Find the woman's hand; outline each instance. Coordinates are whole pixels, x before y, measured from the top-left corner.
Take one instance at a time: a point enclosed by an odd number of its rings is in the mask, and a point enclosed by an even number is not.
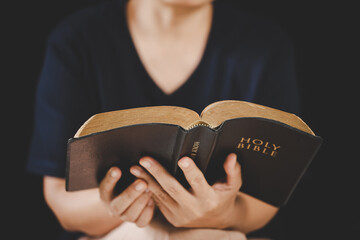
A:
[[[113,194],[115,186],[118,181],[121,177],[121,170],[116,167],[112,167],[108,172],[100,184],[99,188],[100,194],[101,199],[108,209],[111,215],[119,217],[121,220],[126,221],[134,222],[138,227],[143,227],[150,223],[153,216],[154,210],[154,203],[151,197],[151,192],[147,188],[147,183],[144,181],[139,179],[135,181],[121,193],[114,197]]]
[[[232,226],[229,216],[233,215],[238,193],[242,183],[240,166],[236,159],[236,155],[232,153],[228,155],[224,164],[224,168],[227,175],[227,181],[224,183],[217,183],[210,187],[203,174],[197,167],[191,158],[185,157],[177,161],[191,187],[189,192],[155,160],[149,157],[143,157],[140,161],[140,165],[144,167],[150,174],[145,171],[139,166],[134,166],[130,169],[131,173],[137,177],[146,181],[156,203],[166,219],[173,225],[177,227],[194,227],[227,228]]]

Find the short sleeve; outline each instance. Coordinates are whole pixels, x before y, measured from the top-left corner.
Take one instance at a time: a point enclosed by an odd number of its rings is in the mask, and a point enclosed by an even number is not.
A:
[[[89,92],[89,85],[84,77],[84,68],[83,55],[74,35],[69,29],[64,27],[54,31],[49,37],[43,66],[37,88],[33,132],[27,165],[27,170],[32,173],[47,175],[58,177],[64,177],[65,173],[67,142],[75,133],[82,123],[92,115],[92,109]]]

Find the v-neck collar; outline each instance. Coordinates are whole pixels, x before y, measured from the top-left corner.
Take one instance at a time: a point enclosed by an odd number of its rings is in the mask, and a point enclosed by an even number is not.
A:
[[[122,22],[122,26],[124,30],[124,36],[123,36],[128,43],[130,48],[128,50],[134,57],[135,64],[139,65],[139,70],[144,77],[142,82],[149,91],[153,94],[162,99],[169,99],[174,98],[180,95],[188,89],[192,87],[196,79],[207,59],[211,48],[214,36],[214,24],[216,16],[216,9],[213,4],[213,11],[210,30],[203,53],[200,60],[198,64],[188,78],[183,84],[170,94],[166,94],[154,81],[146,69],[142,61],[141,60],[132,38],[127,21],[127,15],[126,8],[127,0],[122,1],[123,7]]]

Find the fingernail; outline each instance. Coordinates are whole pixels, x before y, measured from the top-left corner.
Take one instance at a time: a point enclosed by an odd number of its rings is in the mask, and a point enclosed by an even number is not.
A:
[[[150,160],[141,160],[140,163],[143,167],[148,168],[152,167],[151,166]]]
[[[179,165],[184,168],[185,168],[189,167],[190,164],[188,159],[184,158],[186,159],[183,159],[179,161]]]
[[[133,175],[138,176],[140,176],[141,173],[139,169],[135,168],[131,168],[130,171]]]
[[[115,169],[112,169],[110,173],[110,176],[114,178],[117,178],[119,176],[119,172]]]
[[[135,186],[135,190],[139,191],[143,190],[146,186],[145,187],[145,183],[141,182],[139,184],[138,182]]]
[[[231,154],[230,165],[232,168],[235,168],[236,164],[236,160],[237,158],[236,154]]]

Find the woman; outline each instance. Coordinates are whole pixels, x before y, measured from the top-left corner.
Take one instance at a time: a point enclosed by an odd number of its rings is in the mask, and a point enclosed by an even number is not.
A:
[[[192,160],[186,157],[180,159],[179,164],[191,186],[191,190],[185,189],[157,163],[156,159],[145,157],[139,160],[140,166],[132,166],[131,173],[139,178],[121,194],[113,196],[113,188],[122,175],[121,169],[112,167],[97,189],[75,192],[66,192],[64,176],[66,153],[66,141],[86,119],[95,113],[141,106],[160,105],[174,105],[186,107],[199,112],[211,102],[226,99],[235,99],[255,102],[292,112],[297,112],[297,96],[291,45],[276,27],[266,22],[247,15],[221,2],[213,2],[209,0],[121,0],[102,4],[71,16],[58,25],[49,38],[47,52],[38,88],[35,129],[28,167],[29,171],[44,175],[44,193],[47,202],[64,228],[69,231],[79,231],[88,236],[108,237],[116,235],[121,236],[131,228],[133,238],[144,226],[148,234],[170,235],[170,239],[183,234],[189,238],[199,233],[214,237],[223,234],[234,234],[240,239],[246,234],[262,228],[274,217],[278,209],[241,192],[241,168],[234,153],[226,158],[224,166],[228,181],[210,186]],[[153,220],[155,208],[159,210],[159,220]]]

